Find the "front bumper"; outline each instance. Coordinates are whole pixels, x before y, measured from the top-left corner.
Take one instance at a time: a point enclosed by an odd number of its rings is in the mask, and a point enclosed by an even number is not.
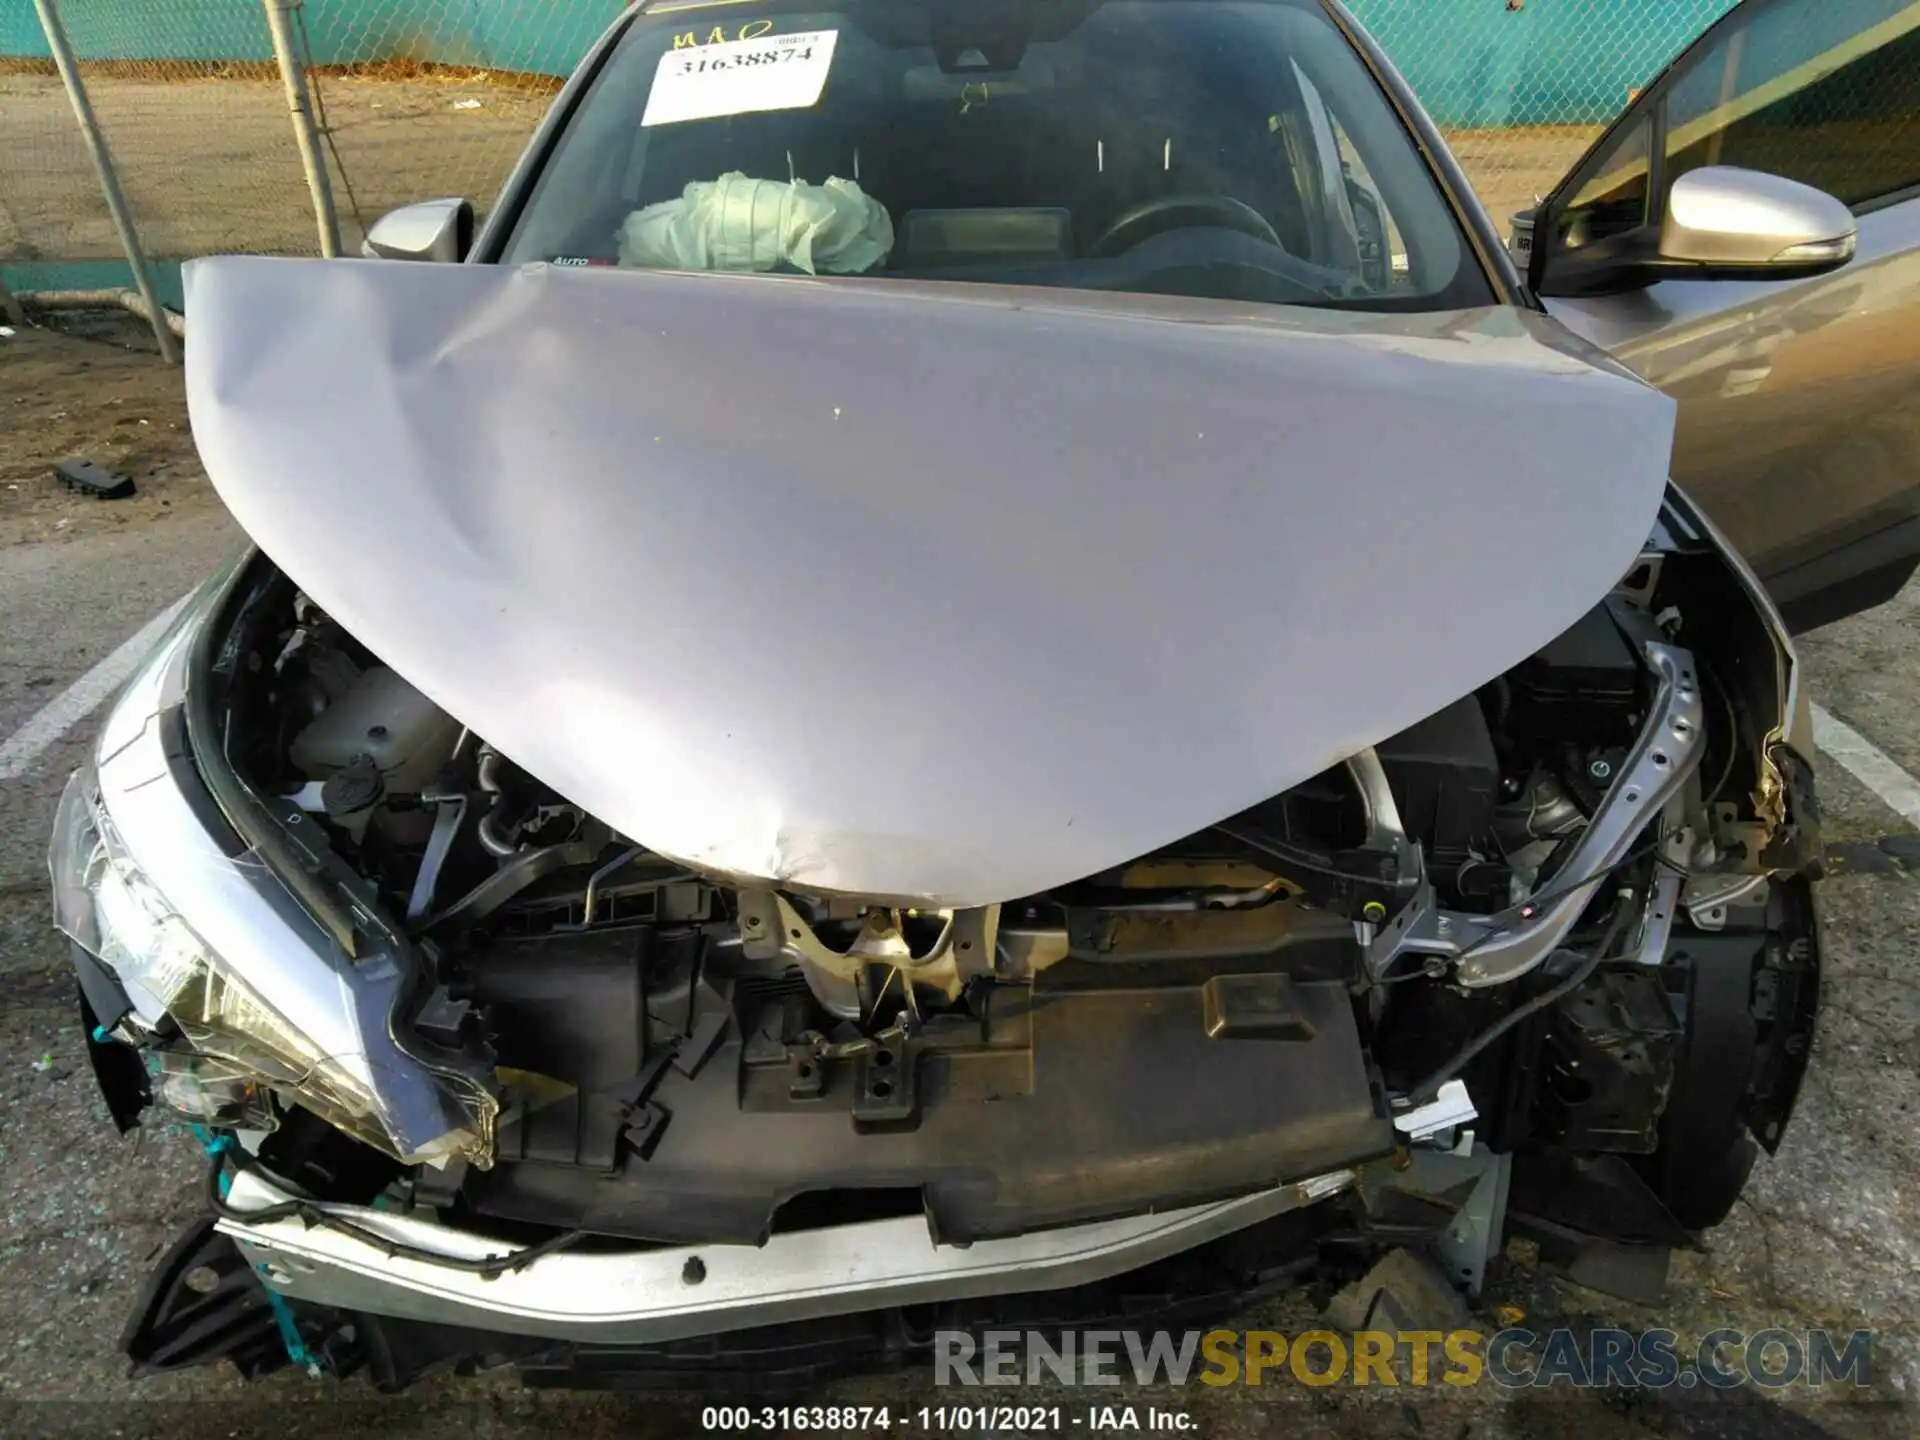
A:
[[[528,1386],[668,1392],[682,1400],[696,1392],[733,1404],[749,1397],[820,1395],[826,1382],[916,1369],[968,1336],[979,1346],[994,1332],[1037,1327],[1052,1332],[1181,1332],[1206,1327],[1305,1281],[1352,1237],[1351,1215],[1345,1197],[1288,1211],[1124,1272],[1059,1288],[873,1308],[661,1340],[623,1342],[472,1328],[288,1300],[266,1284],[232,1238],[204,1220],[189,1228],[155,1273],[122,1338],[122,1348],[144,1373],[228,1360],[248,1379],[288,1364],[364,1379],[389,1394],[437,1371],[464,1374],[508,1366]],[[672,1287],[690,1286],[683,1273]]]
[[[546,1255],[525,1269],[486,1277],[388,1254],[366,1239],[291,1218],[268,1224],[218,1222],[265,1281],[281,1296],[336,1308],[447,1325],[603,1345],[651,1343],[882,1309],[1020,1292],[1057,1290],[1111,1278],[1343,1192],[1357,1183],[1354,1171],[1340,1171],[1228,1201],[957,1246],[935,1244],[922,1217],[897,1218],[774,1235],[764,1246],[687,1246]],[[480,1236],[378,1210],[328,1206],[329,1211],[394,1241],[461,1260],[485,1259],[509,1248]],[[257,1175],[243,1172],[235,1181],[227,1203],[244,1212],[288,1198]]]

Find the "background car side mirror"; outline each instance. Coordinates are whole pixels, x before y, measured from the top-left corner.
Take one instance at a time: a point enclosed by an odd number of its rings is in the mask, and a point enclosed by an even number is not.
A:
[[[1773,174],[1731,166],[1705,166],[1680,174],[1667,188],[1657,225],[1638,216],[1627,226],[1612,212],[1634,204],[1630,191],[1620,203],[1610,197],[1568,211],[1556,205],[1515,215],[1511,249],[1515,259],[1533,278],[1537,293],[1545,297],[1606,295],[1640,289],[1664,279],[1799,279],[1835,270],[1853,257],[1858,243],[1856,221],[1845,203],[1811,186]]]
[[[450,197],[415,202],[384,214],[369,227],[362,245],[362,255],[368,258],[454,262],[463,261],[473,240],[474,216],[472,204],[464,198]]]
[[[1731,166],[1708,166],[1681,174],[1669,188],[1657,253],[1663,263],[1705,268],[1717,273],[1772,277],[1805,276],[1836,268],[1852,258],[1857,245],[1857,226],[1846,204],[1816,188],[1779,176]]]

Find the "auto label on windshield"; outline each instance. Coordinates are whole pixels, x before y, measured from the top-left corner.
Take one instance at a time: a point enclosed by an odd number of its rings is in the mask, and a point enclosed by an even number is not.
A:
[[[748,113],[812,107],[822,95],[838,33],[827,29],[711,44],[670,51],[661,58],[641,123],[650,126]]]

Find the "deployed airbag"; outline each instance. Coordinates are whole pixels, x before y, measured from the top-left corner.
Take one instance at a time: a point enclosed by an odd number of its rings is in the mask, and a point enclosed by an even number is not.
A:
[[[1224,818],[1439,710],[1564,632],[1619,580],[1648,536],[1666,483],[1673,404],[1540,316],[1515,309],[1388,315],[1023,288],[636,271],[236,257],[190,263],[188,391],[195,434],[214,484],[242,526],[322,607],[427,696],[532,773],[643,845],[721,875],[949,904],[1000,901],[1091,874]]]
[[[852,181],[832,177],[822,186],[751,179],[741,172],[730,172],[714,182],[690,182],[681,197],[630,213],[619,232],[618,261],[625,266],[764,273],[786,264],[806,273],[860,274],[884,261],[893,244],[893,230],[887,210]]]

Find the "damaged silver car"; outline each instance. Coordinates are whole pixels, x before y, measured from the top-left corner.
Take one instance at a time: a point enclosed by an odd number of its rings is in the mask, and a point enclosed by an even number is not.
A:
[[[124,1340],[140,1365],[311,1363],[397,1387],[434,1368],[511,1364],[548,1383],[677,1384],[699,1370],[770,1385],[913,1361],[935,1329],[982,1328],[1037,1302],[1067,1322],[1218,1311],[1314,1264],[1420,1244],[1471,1289],[1508,1232],[1601,1279],[1716,1225],[1788,1121],[1809,1051],[1819,983],[1810,715],[1787,627],[1763,584],[1669,476],[1675,405],[1540,310],[1421,110],[1348,15],[1317,0],[806,0],[642,6],[618,22],[570,82],[478,237],[462,201],[411,208],[373,227],[374,252],[470,263],[218,259],[189,267],[189,404],[210,477],[257,547],[202,589],[116,704],[62,804],[51,864],[99,1076],[117,1122],[183,1116],[208,1146],[207,1214],[160,1265]],[[1856,238],[1846,206],[1780,178],[1706,166],[1638,271],[1790,282],[1844,265]]]

